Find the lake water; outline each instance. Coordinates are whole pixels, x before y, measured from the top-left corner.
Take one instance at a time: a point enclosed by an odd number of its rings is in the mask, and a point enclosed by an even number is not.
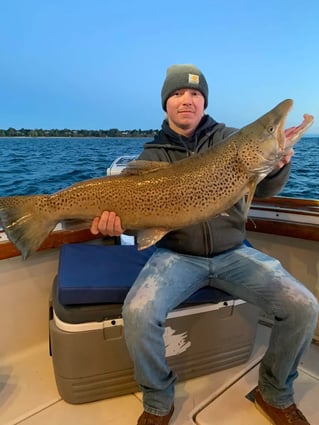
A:
[[[122,155],[136,155],[142,150],[144,143],[151,139],[115,138],[0,138],[0,196],[7,196],[27,194],[53,193],[74,183],[89,178],[104,176],[107,168],[113,160]],[[286,186],[280,194],[282,196],[315,199],[319,199],[319,186],[318,182],[319,166],[319,136],[308,136],[301,139],[295,147],[295,154],[293,158],[292,173]]]

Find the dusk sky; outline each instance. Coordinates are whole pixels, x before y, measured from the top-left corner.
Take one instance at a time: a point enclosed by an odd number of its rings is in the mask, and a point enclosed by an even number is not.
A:
[[[175,63],[193,63],[205,73],[210,89],[207,112],[214,118],[231,126],[240,127],[254,120],[284,99],[291,98],[295,101],[286,126],[299,125],[305,112],[315,115],[315,123],[308,133],[319,135],[319,0],[303,2],[291,0],[271,0],[260,2],[255,0],[187,1],[164,0],[156,2],[141,0],[130,1],[84,0],[9,0],[0,5],[0,31],[0,128],[87,129],[159,129],[164,116],[161,108],[160,93],[167,67]]]

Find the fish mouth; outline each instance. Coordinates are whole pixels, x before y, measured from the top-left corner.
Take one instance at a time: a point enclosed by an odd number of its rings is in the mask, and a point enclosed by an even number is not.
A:
[[[285,125],[288,114],[292,108],[293,104],[293,99],[286,99],[269,112],[274,117],[268,123],[268,130],[275,136],[276,142],[276,148],[274,145],[271,156],[269,150],[266,157],[263,158],[266,162],[270,160],[271,162],[278,161],[290,152],[292,148],[313,123],[314,119],[312,115],[305,113],[303,116],[303,120],[301,124],[297,126],[293,126],[285,129]]]
[[[293,106],[293,100],[291,99],[286,99],[286,100],[282,102],[279,106],[279,118],[280,122],[277,128],[276,134],[278,143],[279,151],[279,152],[283,152],[285,148],[286,142],[286,135],[285,124],[289,113]]]
[[[293,106],[293,102],[291,99],[287,99],[279,105],[279,114],[281,115],[281,119],[277,129],[277,137],[280,154],[285,154],[301,137],[308,129],[312,124],[315,118],[311,115],[306,113],[303,116],[303,122],[299,125],[290,127],[285,130],[285,124],[288,114]]]
[[[308,129],[313,123],[314,119],[315,118],[311,115],[306,113],[303,116],[303,122],[298,126],[290,127],[285,130],[284,131],[284,144],[283,149],[284,151],[291,148],[300,138]]]

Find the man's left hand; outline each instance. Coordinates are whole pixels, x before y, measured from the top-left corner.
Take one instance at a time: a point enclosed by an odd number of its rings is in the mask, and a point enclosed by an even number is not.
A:
[[[292,157],[294,154],[294,150],[292,147],[280,160],[274,167],[273,170],[278,170],[285,166],[286,165],[290,162]]]

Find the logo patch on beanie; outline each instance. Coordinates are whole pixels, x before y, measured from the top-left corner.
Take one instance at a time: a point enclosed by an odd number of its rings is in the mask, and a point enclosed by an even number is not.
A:
[[[189,74],[188,77],[188,82],[192,84],[199,84],[199,76],[194,74]]]

